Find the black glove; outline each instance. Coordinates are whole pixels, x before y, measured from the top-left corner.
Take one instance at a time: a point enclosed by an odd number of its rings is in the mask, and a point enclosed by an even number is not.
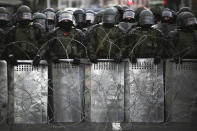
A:
[[[90,60],[90,62],[95,63],[95,64],[98,63],[98,59],[97,61],[96,57],[91,57]]]
[[[12,65],[17,65],[17,63],[18,65],[17,60],[13,54],[10,54],[8,57],[8,63]]]
[[[80,63],[80,59],[78,58],[74,58],[73,61],[74,66],[75,65],[79,65]]]
[[[161,58],[159,57],[155,57],[154,60],[154,64],[157,65],[161,62]]]
[[[38,54],[34,59],[33,62],[33,66],[34,66],[38,67],[40,63],[41,58],[40,57]]]
[[[120,56],[114,59],[116,63],[121,63],[122,57]]]
[[[133,56],[131,58],[130,56],[130,61],[132,64],[136,64],[137,62],[137,58]]]

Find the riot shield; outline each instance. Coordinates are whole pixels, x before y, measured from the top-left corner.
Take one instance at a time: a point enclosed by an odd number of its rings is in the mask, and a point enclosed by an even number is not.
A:
[[[57,64],[53,64],[52,66],[53,78],[53,83],[54,111],[54,118],[55,122],[78,122],[82,121],[83,108],[82,103],[83,105],[83,100],[84,80],[84,65],[75,66],[72,64],[72,60],[66,59],[64,60],[60,60],[61,62]]]
[[[34,67],[31,65],[32,61],[18,61],[19,64],[16,66],[14,66],[14,123],[31,124],[43,123],[47,123],[47,108],[48,88],[48,75],[47,71],[48,71],[45,61],[41,61],[41,65],[38,67]]]
[[[7,65],[6,61],[0,61],[0,123],[5,123],[7,118],[8,102],[8,93],[7,78]]]
[[[127,122],[164,122],[164,88],[163,67],[163,62],[162,62],[158,65],[154,65],[153,60],[154,59],[138,59],[136,64],[128,63],[126,65],[125,72],[125,85],[126,83],[125,90],[125,118]]]
[[[197,83],[196,85],[197,79],[197,60],[183,60],[182,64],[177,64],[171,60],[166,61],[166,87],[165,92],[166,92],[165,96],[166,100],[166,106],[167,118],[166,118],[168,122],[192,122],[192,119],[197,119],[195,114],[197,113],[197,106],[194,104],[197,103]]]
[[[99,60],[98,64],[92,64],[90,68],[91,68],[90,75],[90,83],[88,88],[90,93],[90,118],[91,122],[120,122],[124,121],[124,63],[118,64],[111,62],[108,60]]]

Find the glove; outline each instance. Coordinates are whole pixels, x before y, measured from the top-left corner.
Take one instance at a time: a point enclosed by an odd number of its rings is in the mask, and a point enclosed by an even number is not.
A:
[[[137,62],[137,58],[133,56],[131,58],[130,56],[130,61],[132,64],[136,64]]]
[[[78,58],[74,58],[73,63],[75,65],[79,65],[80,63],[80,59]]]
[[[114,59],[116,63],[119,63],[117,64],[121,63],[122,57],[120,56]]]
[[[8,63],[12,65],[17,65],[18,64],[16,59],[14,55],[12,54],[11,53],[8,57]]]
[[[160,57],[156,57],[155,59],[154,57],[154,64],[157,65],[161,62],[161,58]]]
[[[55,64],[59,63],[59,59],[55,56],[52,56],[51,58],[52,62],[57,63]]]
[[[98,59],[97,61],[96,57],[91,57],[90,60],[90,62],[95,63],[95,64],[98,63]]]
[[[40,63],[41,58],[40,57],[38,54],[34,59],[33,62],[33,66],[34,66],[38,67]]]

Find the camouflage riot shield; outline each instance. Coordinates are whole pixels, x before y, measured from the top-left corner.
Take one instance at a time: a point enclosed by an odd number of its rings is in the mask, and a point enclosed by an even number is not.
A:
[[[177,64],[171,60],[166,61],[166,86],[165,90],[166,94],[165,93],[166,103],[166,108],[167,116],[166,121],[171,122],[190,122],[194,119],[196,120],[197,107],[195,103],[197,103],[197,83],[196,85],[197,79],[197,60],[183,60],[182,64]]]
[[[90,68],[90,83],[88,88],[90,93],[90,121],[93,122],[120,122],[124,121],[124,63],[118,64],[111,62],[108,60],[99,60],[98,64],[92,64]]]
[[[8,102],[8,93],[7,78],[7,65],[6,61],[0,61],[0,123],[5,123],[7,118]]]
[[[33,67],[31,63],[33,62],[31,61],[18,61],[19,64],[16,66],[14,66],[14,117],[14,123],[31,124],[43,123],[47,123],[47,108],[48,88],[48,76],[47,72],[48,70],[45,61],[42,61],[40,66],[38,67]]]
[[[125,72],[125,85],[126,83],[125,90],[125,118],[127,122],[164,122],[164,88],[163,67],[163,62],[162,62],[158,65],[154,65],[153,60],[154,59],[138,59],[136,64],[127,63],[126,65]]]
[[[52,68],[53,76],[53,84],[54,112],[54,118],[55,122],[78,122],[82,121],[83,108],[82,103],[83,105],[83,99],[84,77],[84,70],[85,70],[83,65],[75,66],[72,64],[72,60],[66,59],[64,60],[60,60],[61,62],[57,64],[53,64]]]

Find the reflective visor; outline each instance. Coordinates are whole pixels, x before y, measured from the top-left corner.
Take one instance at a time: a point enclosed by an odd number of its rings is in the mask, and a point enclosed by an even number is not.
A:
[[[168,11],[163,11],[162,13],[162,17],[168,17],[172,18],[173,16],[172,12]]]
[[[153,17],[149,16],[144,16],[146,17],[142,17],[144,18],[140,20],[141,22],[141,24],[146,25],[153,25],[154,24],[154,20]]]
[[[128,19],[126,18],[134,19],[135,17],[135,13],[132,11],[126,11],[125,13],[124,11],[123,18],[124,19]]]
[[[55,16],[56,16],[54,12],[45,12],[45,13],[47,20],[55,20]]]
[[[105,23],[113,23],[113,25],[116,21],[115,18],[117,18],[113,15],[104,15],[102,18],[102,22]]]
[[[32,20],[32,14],[30,13],[21,13],[20,16],[21,19],[24,20]]]
[[[73,21],[73,16],[71,14],[65,13],[61,13],[63,14],[60,14],[58,21],[59,22],[66,20]]]
[[[197,20],[194,16],[193,18],[189,18],[185,20],[186,26],[194,25],[197,24]]]
[[[94,14],[90,13],[86,13],[86,21],[91,21],[92,24],[94,22],[94,18],[95,18]]]
[[[8,14],[6,14],[0,13],[0,20],[4,20],[8,21]]]

